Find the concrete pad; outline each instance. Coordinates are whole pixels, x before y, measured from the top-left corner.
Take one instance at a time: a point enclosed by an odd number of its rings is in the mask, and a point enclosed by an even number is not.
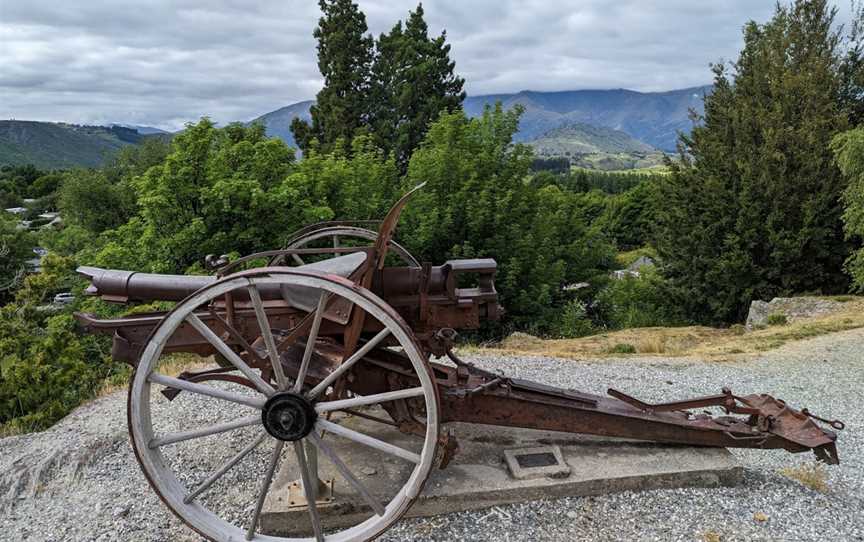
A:
[[[446,470],[433,470],[420,498],[412,505],[406,516],[425,516],[547,498],[594,495],[630,490],[645,490],[666,488],[734,486],[742,481],[743,470],[726,449],[673,446],[562,433],[464,424],[449,424],[459,442],[460,450]],[[334,436],[327,436],[328,440],[341,458],[372,493],[386,503],[401,487],[411,470],[411,464]],[[284,458],[262,512],[261,526],[264,533],[295,536],[309,532],[308,510],[288,507],[288,487],[299,475],[293,456]],[[334,480],[334,503],[318,507],[325,529],[338,529],[357,524],[371,516],[369,508],[338,473],[325,456],[319,458],[320,478]],[[570,471],[569,477],[557,478],[547,477],[517,480],[510,475],[504,460],[504,449],[523,449],[540,446],[558,446]],[[340,419],[341,424],[419,453],[419,438],[405,435],[391,427],[356,417]]]

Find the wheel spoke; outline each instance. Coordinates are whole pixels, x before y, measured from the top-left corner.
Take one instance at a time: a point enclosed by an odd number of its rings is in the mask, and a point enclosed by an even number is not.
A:
[[[262,433],[246,447],[233,457],[226,463],[214,472],[191,493],[184,498],[184,503],[189,504],[199,495],[208,489],[214,483],[226,473],[235,466],[245,457],[261,444],[267,436],[267,433]]]
[[[265,400],[259,397],[255,397],[245,396],[213,387],[195,383],[157,373],[153,373],[148,376],[149,381],[157,384],[219,399],[259,409],[263,408]]]
[[[424,389],[420,387],[405,389],[364,396],[359,396],[347,399],[319,403],[315,405],[315,410],[320,413],[367,405],[371,405],[386,402],[420,396],[424,394]]]
[[[295,262],[299,265],[305,265],[305,261],[297,254],[296,253],[292,253],[291,255]]]
[[[198,429],[174,433],[165,436],[152,439],[148,445],[151,449],[192,439],[200,438],[262,423],[261,416],[257,415],[225,423]]]
[[[246,539],[250,541],[253,537],[258,524],[262,508],[270,487],[274,473],[284,446],[284,441],[279,440],[277,443],[269,463],[258,497],[251,524],[246,534]]]
[[[331,385],[343,374],[375,347],[390,334],[389,330],[385,328],[353,354],[331,373],[326,377],[307,394],[307,397],[311,399],[316,397]]]
[[[354,475],[336,454],[334,450],[318,436],[317,432],[314,431],[309,434],[309,437],[315,445],[333,464],[354,489],[360,494],[375,513],[379,516],[383,516],[385,511],[381,503],[373,497],[369,491]]]
[[[317,508],[316,493],[312,484],[318,484],[317,473],[310,472],[302,442],[296,440],[293,444],[299,467],[301,474],[302,484],[315,536],[318,542],[324,542],[323,532]]]
[[[279,390],[285,390],[287,387],[287,381],[281,363],[275,342],[259,291],[255,285],[250,285],[248,288],[249,294],[253,304],[256,316],[271,362],[277,382]]]
[[[256,350],[249,344],[243,335],[224,319],[210,306],[209,311],[211,318],[226,330],[234,341],[238,343],[241,348],[245,351],[260,364],[264,364],[267,360],[259,355]]]
[[[302,360],[294,387],[294,393],[300,393],[308,370],[308,368],[318,335],[324,312],[329,296],[326,291],[322,291],[320,295],[305,347]]]
[[[332,238],[332,245],[334,249],[336,249],[340,248],[340,240],[338,235],[334,234]],[[340,254],[334,252],[331,257],[332,258],[338,257],[339,255]]]
[[[419,463],[421,458],[418,454],[393,445],[347,428],[341,425],[319,418],[315,425],[317,429],[335,434],[358,443],[401,458],[414,463]]]
[[[260,374],[247,365],[236,352],[235,352],[198,317],[194,313],[190,313],[186,319],[204,338],[248,379],[252,382],[259,391],[268,396],[274,393],[275,389],[261,378]]]

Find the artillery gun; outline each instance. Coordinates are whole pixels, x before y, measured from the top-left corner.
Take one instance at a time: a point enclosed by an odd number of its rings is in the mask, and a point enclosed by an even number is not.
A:
[[[251,255],[223,265],[214,276],[176,276],[82,267],[77,271],[91,280],[87,293],[115,303],[176,301],[171,311],[104,320],[85,314],[76,314],[85,331],[113,335],[112,355],[135,368],[128,394],[128,426],[135,454],[153,490],[182,521],[205,538],[217,541],[260,540],[368,540],[382,534],[408,510],[433,468],[445,468],[459,448],[455,438],[445,427],[450,421],[569,432],[700,446],[781,449],[796,453],[812,450],[820,461],[837,465],[836,434],[816,421],[842,430],[842,422],[824,420],[765,394],[740,396],[727,389],[713,396],[651,404],[610,388],[607,397],[561,389],[486,371],[462,360],[452,352],[457,330],[471,330],[502,315],[494,284],[497,263],[490,259],[451,260],[439,266],[421,264],[392,239],[399,217],[414,190],[397,202],[375,231],[342,223],[329,223],[300,231],[285,248]],[[279,462],[292,463],[300,493],[291,500],[309,513],[288,538],[261,533],[261,513]],[[398,490],[384,496],[370,487],[361,472],[371,466],[354,464],[354,454],[337,452],[336,442],[376,450],[376,461],[399,467]],[[323,454],[343,479],[347,490],[343,510],[363,511],[363,519],[348,528],[329,526],[320,508],[334,505],[333,485],[319,478],[319,454]],[[212,361],[212,367],[169,375],[170,359],[185,352]],[[191,427],[179,427],[166,412],[180,400],[194,405]],[[395,444],[385,436],[394,432],[412,437],[412,445]],[[237,474],[243,462],[257,473],[255,478]],[[249,500],[222,498],[225,493],[237,494],[244,487]],[[242,265],[265,259],[266,266],[244,270]],[[724,416],[695,411],[708,408],[723,409]],[[311,247],[325,239],[333,246]]]

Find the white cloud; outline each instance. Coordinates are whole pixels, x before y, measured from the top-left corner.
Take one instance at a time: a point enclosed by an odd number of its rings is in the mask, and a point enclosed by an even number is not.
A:
[[[84,123],[124,122],[174,129],[205,114],[220,122],[246,120],[284,105],[313,97],[321,83],[312,31],[321,12],[312,0],[203,0],[122,2],[115,0],[0,0],[0,118],[59,120]],[[465,77],[469,94],[584,88],[629,88],[637,90],[662,90],[700,85],[710,81],[709,62],[734,58],[741,43],[741,26],[748,20],[766,21],[773,10],[773,2],[745,0],[692,1],[586,0],[560,2],[507,0],[437,0],[424,5],[431,33],[446,29],[459,74]],[[394,0],[359,0],[374,35],[387,30],[416,4]]]

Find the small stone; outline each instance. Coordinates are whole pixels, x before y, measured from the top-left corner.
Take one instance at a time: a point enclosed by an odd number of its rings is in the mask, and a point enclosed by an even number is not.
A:
[[[365,475],[369,476],[374,475],[377,473],[376,469],[369,467],[365,467],[361,469],[361,472]]]
[[[756,512],[753,517],[756,521],[763,522],[767,521],[770,517],[768,515],[762,512]]]
[[[115,518],[124,517],[129,513],[130,509],[128,505],[120,506],[114,508],[111,515]]]
[[[572,511],[568,511],[565,516],[572,520],[574,520],[578,519],[579,516],[576,512]]]

